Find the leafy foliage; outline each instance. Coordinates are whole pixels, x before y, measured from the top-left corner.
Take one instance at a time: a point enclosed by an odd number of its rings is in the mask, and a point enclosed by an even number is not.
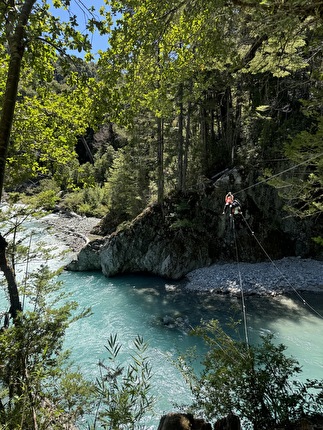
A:
[[[31,249],[30,244],[24,245],[26,241],[19,230],[21,225],[31,214],[20,214],[11,231],[11,237],[15,240],[8,248],[8,255],[12,255],[11,259],[17,279],[21,301],[21,310],[14,319],[14,324],[10,324],[9,312],[3,312],[0,317],[4,324],[0,332],[0,422],[2,428],[42,428],[69,425],[73,423],[88,410],[91,394],[91,384],[83,379],[79,373],[72,370],[69,364],[69,352],[62,349],[66,329],[75,320],[88,315],[89,310],[77,313],[77,304],[69,300],[66,294],[59,292],[61,285],[57,280],[58,272],[50,270],[46,262],[51,256],[49,249],[41,246]],[[35,272],[16,270],[22,262],[28,268],[31,258],[43,258],[44,262]]]
[[[93,107],[91,100],[91,79],[84,81],[72,75],[67,87],[63,88],[64,84],[54,86],[55,83],[39,85],[34,93],[28,82],[21,82],[27,92],[18,100],[17,105],[15,119],[12,131],[12,143],[9,150],[7,161],[8,165],[7,180],[7,186],[11,186],[28,179],[34,180],[40,175],[54,175],[60,166],[64,166],[76,158],[75,147],[78,135],[82,135],[89,124]]]
[[[147,345],[143,340],[141,336],[137,336],[133,342],[134,348],[130,363],[123,366],[120,365],[119,357],[121,346],[117,339],[117,335],[110,335],[106,348],[109,354],[110,363],[108,366],[101,362],[99,364],[101,371],[100,376],[97,381],[97,393],[99,397],[99,411],[97,419],[103,429],[133,429],[139,425],[141,419],[152,409],[154,402],[154,398],[150,393],[151,367],[148,359],[145,354],[147,349]]]
[[[61,206],[86,214],[102,215],[106,210],[116,219],[124,220],[133,217],[152,199],[176,188],[180,190],[198,185],[201,180],[237,163],[260,168],[283,155],[292,160],[294,175],[282,178],[287,205],[298,215],[320,215],[322,211],[322,170],[321,63],[322,5],[317,1],[234,0],[228,3],[220,0],[172,1],[112,0],[108,2],[117,18],[110,39],[110,48],[101,54],[97,68],[85,67],[84,62],[66,55],[68,50],[90,51],[89,36],[78,32],[76,16],[70,12],[68,22],[62,22],[50,13],[47,1],[24,0],[0,3],[0,51],[3,62],[0,71],[0,100],[2,104],[0,128],[0,175],[7,164],[6,181],[8,188],[27,180],[37,181],[45,176],[55,179],[34,198],[37,204],[50,209],[55,205],[60,191],[67,192]],[[22,418],[27,429],[38,422],[46,427],[55,411],[63,421],[82,413],[73,397],[65,401],[77,376],[66,377],[64,384],[61,367],[63,333],[75,306],[52,310],[45,301],[52,292],[48,270],[44,268],[26,287],[26,294],[36,288],[29,298],[35,309],[19,314],[16,325],[1,333],[3,368],[0,416],[14,428]],[[251,348],[231,340],[216,325],[206,327],[212,334],[200,331],[210,348],[201,377],[190,375],[193,390],[197,397],[196,405],[212,416],[235,409],[257,427],[278,423],[283,425],[311,407],[306,386],[289,381],[300,370],[297,362],[284,356],[284,347],[273,345],[271,338],[264,339],[259,347]],[[99,382],[102,410],[97,418],[107,427],[131,426],[150,403],[148,394],[150,371],[145,357],[142,338],[134,341],[138,355],[132,357],[134,361],[126,370],[116,363],[112,367],[101,364],[102,376]],[[90,126],[95,127],[104,117],[126,130],[127,140],[122,147],[106,147],[94,157],[94,164],[79,165],[74,148],[78,138]],[[192,225],[186,216],[187,207],[177,207],[171,227],[177,232],[189,228],[200,232],[198,223]],[[110,30],[111,16],[102,10],[103,21],[96,20],[91,7],[86,28],[106,33]],[[114,364],[120,350],[117,338],[111,337],[107,348]],[[18,251],[25,248],[20,244],[8,248],[10,259],[14,263]],[[70,0],[54,0],[53,7],[70,10]],[[58,387],[54,397],[48,388],[58,374]],[[15,81],[6,86],[6,79],[13,76]],[[323,397],[315,398],[319,408]],[[49,330],[54,330],[53,339],[49,338]],[[295,165],[302,166],[301,171],[294,170]],[[136,395],[140,404],[132,403]],[[23,353],[20,359],[17,353],[20,348]]]
[[[158,3],[148,0],[142,3],[110,0],[112,11],[117,17],[117,25],[111,34],[109,50],[101,55],[98,65],[98,73],[103,85],[102,100],[112,121],[127,128],[135,134],[143,117],[150,118],[149,130],[154,131],[150,146],[154,151],[159,169],[154,178],[159,187],[163,183],[167,192],[177,187],[182,190],[197,183],[203,175],[209,176],[233,164],[249,162],[253,165],[263,159],[274,159],[282,156],[282,147],[288,137],[292,137],[306,127],[306,118],[300,110],[299,98],[312,98],[311,88],[316,87],[320,79],[314,71],[321,67],[318,56],[322,23],[319,6],[314,1],[306,8],[303,3],[295,2],[288,6],[269,1],[259,3],[239,1],[225,3],[221,1],[193,2],[167,2]]]
[[[69,360],[69,351],[64,351],[64,339],[66,330],[73,321],[90,315],[89,309],[78,312],[76,302],[69,301],[69,295],[61,291],[61,283],[56,279],[61,270],[51,271],[45,261],[52,257],[49,248],[24,246],[26,240],[19,231],[22,225],[31,216],[24,208],[17,211],[17,222],[9,222],[9,230],[16,243],[10,245],[8,254],[15,256],[10,259],[16,268],[23,261],[28,268],[31,258],[44,258],[44,263],[34,271],[19,271],[19,284],[22,301],[22,309],[15,318],[14,324],[10,324],[8,312],[1,313],[1,319],[5,321],[0,333],[0,424],[2,429],[51,428],[71,428],[85,415],[94,418],[93,430],[99,422],[101,428],[133,428],[153,406],[154,400],[150,393],[151,366],[146,355],[147,345],[139,335],[134,341],[134,351],[128,364],[121,366],[119,354],[121,347],[117,340],[117,336],[110,336],[107,348],[110,362],[109,366],[99,363],[101,373],[96,383],[84,380],[80,372],[74,369]],[[93,404],[98,404],[98,416],[93,413]],[[2,212],[2,222],[6,221]]]
[[[284,353],[287,348],[283,345],[274,345],[273,340],[273,335],[263,336],[261,344],[254,346],[247,345],[243,342],[236,341],[223,331],[218,322],[214,320],[206,323],[195,329],[192,333],[203,338],[208,348],[208,352],[203,359],[203,369],[200,375],[195,373],[192,366],[182,357],[180,361],[180,368],[189,383],[194,397],[193,410],[203,414],[209,419],[220,418],[227,415],[231,412],[237,413],[245,423],[246,428],[259,429],[270,429],[290,424],[306,414],[314,414],[322,409],[322,383],[316,380],[303,383],[296,379],[301,371],[299,364],[294,358],[286,357]],[[314,388],[319,392],[315,395]]]

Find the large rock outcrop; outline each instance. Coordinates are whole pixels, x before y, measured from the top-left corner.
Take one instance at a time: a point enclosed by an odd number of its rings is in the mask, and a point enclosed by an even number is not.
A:
[[[163,206],[155,204],[150,206],[131,222],[102,239],[91,242],[80,252],[77,259],[67,267],[71,270],[101,270],[107,277],[123,273],[146,272],[173,279],[179,279],[192,270],[221,261],[235,261],[238,252],[240,261],[254,262],[266,260],[269,256],[274,259],[297,255],[304,257],[313,256],[316,251],[311,237],[315,235],[310,221],[299,221],[287,216],[283,209],[283,203],[273,188],[264,183],[253,187],[257,178],[243,177],[243,173],[233,169],[227,174],[193,192],[175,195],[165,200]],[[233,226],[230,217],[222,214],[225,194],[231,190],[242,203],[243,217],[238,217]]]
[[[103,273],[108,276],[126,272],[147,272],[174,279],[179,279],[186,273],[196,268],[210,264],[211,260],[208,254],[208,244],[197,237],[193,235],[187,234],[182,230],[172,229],[171,224],[166,226],[163,220],[163,215],[160,206],[155,206],[149,208],[134,221],[131,227],[110,236],[108,240],[101,249],[101,264]]]
[[[75,271],[86,271],[97,270],[97,271],[101,270],[101,258],[100,256],[101,248],[106,241],[107,240],[103,238],[99,238],[101,239],[96,239],[86,244],[83,248],[79,253],[77,257],[77,260],[73,260],[67,267],[68,270]]]

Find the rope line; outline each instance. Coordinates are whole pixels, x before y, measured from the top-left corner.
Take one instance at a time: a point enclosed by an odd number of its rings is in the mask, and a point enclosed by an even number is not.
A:
[[[235,246],[236,256],[237,263],[239,276],[239,280],[241,295],[242,309],[244,325],[245,339],[247,348],[249,348],[249,341],[248,334],[247,321],[246,308],[244,294],[242,282],[242,278],[240,269],[240,265],[238,251],[236,236],[234,219],[232,216],[233,226],[233,230]]]
[[[236,192],[233,192],[234,195],[236,195],[247,190],[259,185],[267,182],[274,178],[279,176],[296,168],[302,165],[304,165],[313,160],[322,156],[323,156],[323,152],[319,153],[321,154],[317,154],[297,164],[278,173],[273,175],[268,178],[262,180],[243,189]]]
[[[321,314],[309,304],[295,288],[290,282],[288,278],[285,275],[279,268],[271,258],[256,236],[254,232],[245,218],[241,212],[241,215],[243,219],[251,233],[254,238],[264,253],[276,269],[285,280],[294,292],[300,299],[303,303],[306,306],[310,309],[319,317],[323,319],[323,315]]]
[[[323,315],[321,314],[310,305],[295,288],[289,281],[288,279],[281,271],[271,258],[258,239],[255,235],[244,216],[241,214],[243,219],[251,233],[264,253],[279,273],[285,279],[287,283],[304,304],[310,309],[319,317],[323,319]],[[313,160],[323,156],[323,152],[315,155],[297,164],[269,177],[247,187],[233,193],[235,195],[243,192],[247,190],[255,187],[263,183],[265,183],[276,177],[277,177],[298,167],[306,164]],[[239,276],[241,276],[240,271],[239,267]]]

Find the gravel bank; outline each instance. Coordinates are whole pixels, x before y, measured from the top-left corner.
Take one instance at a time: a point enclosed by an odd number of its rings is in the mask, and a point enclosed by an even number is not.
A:
[[[47,215],[41,219],[41,223],[45,225],[54,236],[60,241],[65,244],[67,248],[74,252],[78,252],[87,244],[90,239],[93,239],[98,236],[91,235],[91,229],[99,223],[100,219],[93,217],[83,217],[74,213],[64,214],[51,214]]]
[[[289,257],[271,262],[249,263],[216,264],[190,272],[186,277],[187,281],[185,288],[191,291],[209,291],[222,294],[241,295],[240,277],[241,274],[241,283],[244,294],[269,295],[276,295],[292,291],[293,290],[302,291],[323,292],[323,261],[293,257]]]

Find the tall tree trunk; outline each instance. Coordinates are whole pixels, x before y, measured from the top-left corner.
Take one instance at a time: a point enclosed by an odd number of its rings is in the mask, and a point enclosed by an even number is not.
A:
[[[164,199],[164,145],[163,126],[163,122],[162,118],[157,118],[157,165],[158,173],[157,171],[158,176],[157,180],[158,186],[158,203],[162,204]]]
[[[207,172],[209,165],[209,155],[208,134],[207,113],[207,112],[204,106],[200,106],[200,130],[202,153],[202,163],[204,172]]]
[[[223,93],[222,91],[218,98],[219,100],[220,113],[221,133],[221,138],[225,148],[225,152],[226,152],[225,156],[231,163],[232,151],[232,147],[233,141],[232,143],[233,130],[232,109],[232,105],[231,88],[227,87]]]
[[[234,127],[233,140],[231,154],[231,161],[232,165],[235,163],[236,153],[237,146],[240,140],[241,126],[242,101],[243,103],[242,96],[241,87],[240,83],[237,84],[236,105],[235,110]]]
[[[8,36],[10,58],[6,85],[5,94],[3,99],[0,120],[0,202],[2,197],[6,161],[8,150],[14,114],[21,68],[21,64],[25,48],[25,28],[36,0],[25,0],[23,6],[19,15],[17,24],[13,32],[13,34]]]
[[[19,296],[18,288],[14,272],[8,261],[6,257],[7,242],[0,233],[0,270],[3,272],[7,282],[9,296],[10,302],[10,313],[13,320],[17,317],[17,312],[22,310],[20,301]]]
[[[185,143],[183,161],[183,191],[185,191],[186,187],[187,176],[188,162],[188,157],[190,144],[191,132],[191,103],[189,102],[188,104],[186,122],[186,128]]]
[[[16,13],[14,5],[8,4],[11,9],[8,18],[8,25],[7,30],[9,53],[10,57],[6,85],[5,92],[2,104],[0,120],[0,201],[1,201],[4,183],[5,172],[5,168],[16,103],[22,60],[24,53],[26,41],[25,28],[36,0],[25,0],[18,17],[15,16]],[[10,301],[10,313],[13,319],[15,319],[18,311],[21,311],[21,306],[19,298],[18,288],[14,272],[6,257],[6,253],[7,243],[0,233],[0,270],[3,272],[6,279]],[[16,27],[13,26],[17,20]]]

